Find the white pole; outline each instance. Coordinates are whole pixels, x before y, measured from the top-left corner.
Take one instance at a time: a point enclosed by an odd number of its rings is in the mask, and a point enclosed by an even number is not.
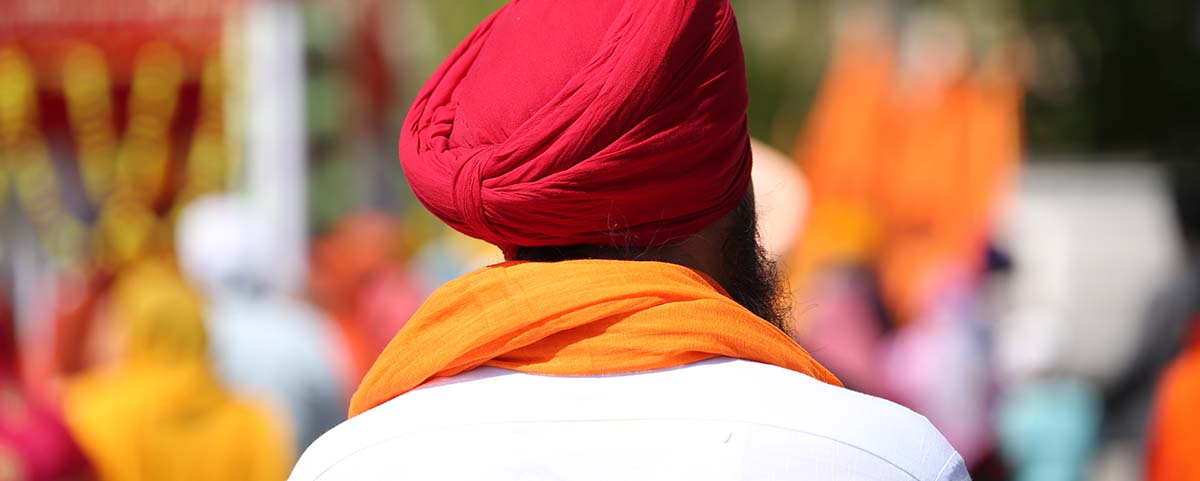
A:
[[[300,292],[306,272],[306,170],[303,45],[301,12],[295,2],[275,1],[259,1],[248,4],[245,21],[245,50],[247,151],[246,162],[249,204],[264,224],[270,247],[269,278],[274,287],[289,293]]]

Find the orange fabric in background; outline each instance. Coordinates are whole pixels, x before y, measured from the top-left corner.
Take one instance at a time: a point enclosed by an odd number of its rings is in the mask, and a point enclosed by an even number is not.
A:
[[[981,242],[991,228],[991,223],[1004,200],[1013,189],[1023,156],[1022,111],[1024,88],[1013,60],[1002,59],[993,61],[996,65],[990,70],[975,76],[968,103],[966,153],[965,169],[959,189],[962,201],[953,203],[952,217],[957,231],[963,233],[968,242]],[[1001,58],[1015,54],[1003,51],[992,56]]]
[[[914,77],[906,82],[892,43],[886,38],[859,27],[848,29],[838,41],[815,105],[799,141],[796,155],[810,183],[813,205],[803,237],[791,259],[791,284],[804,296],[812,278],[829,265],[875,263],[887,303],[901,324],[920,316],[946,273],[977,271],[996,208],[1009,191],[1022,157],[1021,104],[1023,94],[1014,47],[1003,46],[988,55],[982,67],[950,77]]]
[[[880,43],[877,39],[849,36],[837,46],[812,111],[798,141],[797,159],[809,182],[813,201],[819,203],[831,200],[863,206],[870,203],[873,192],[874,173],[887,155],[882,155],[876,142],[891,100],[893,79],[895,75],[895,60],[889,45]]]
[[[1200,329],[1194,329],[1189,348],[1171,363],[1160,379],[1154,404],[1146,455],[1146,481],[1200,481],[1200,423],[1200,334]],[[1192,324],[1200,327],[1200,317]]]
[[[399,271],[404,234],[396,220],[384,214],[372,212],[357,212],[342,218],[331,231],[317,242],[314,251],[311,285],[317,304],[328,313],[334,321],[341,336],[339,347],[345,358],[346,378],[359,382],[367,372],[392,334],[376,335],[379,327],[370,325],[366,293],[377,280]]]
[[[451,376],[485,365],[531,373],[555,375],[590,375],[623,373],[675,367],[723,355],[779,366],[840,386],[838,380],[781,330],[754,315],[728,297],[715,281],[693,270],[673,264],[644,261],[579,260],[553,263],[509,262],[484,268],[451,282],[436,291],[391,342],[366,377],[351,401],[350,416],[356,415],[439,377]]]
[[[889,113],[888,126],[881,132],[880,141],[890,158],[880,164],[876,188],[877,201],[883,216],[883,245],[878,260],[879,276],[884,297],[897,321],[903,324],[921,315],[942,270],[963,258],[952,237],[954,205],[965,201],[966,194],[967,145],[971,86],[967,81],[954,81],[945,86],[914,85],[908,88],[913,92],[900,92]]]
[[[922,315],[936,284],[949,268],[974,272],[981,268],[983,250],[999,205],[1010,190],[1021,159],[1020,105],[1023,93],[1012,67],[998,66],[995,71],[972,75],[950,86],[924,102],[898,109],[888,130],[897,136],[890,140],[895,157],[883,168],[879,186],[879,202],[886,210],[885,246],[880,259],[880,273],[886,297],[897,311],[902,322]]]
[[[805,291],[813,275],[831,264],[861,262],[870,257],[877,247],[879,218],[874,199],[875,173],[887,155],[881,155],[877,139],[888,109],[896,66],[893,52],[883,39],[852,29],[839,39],[811,114],[797,142],[796,157],[808,181],[811,194],[811,206],[802,238],[790,255],[790,280],[794,290]]]

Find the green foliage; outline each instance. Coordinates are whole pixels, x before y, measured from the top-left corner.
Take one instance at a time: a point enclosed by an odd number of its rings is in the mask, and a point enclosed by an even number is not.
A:
[[[1166,156],[1195,156],[1200,153],[1200,29],[1197,24],[1200,6],[1191,0],[1102,1],[1088,0],[1022,0],[1025,22],[1032,31],[1047,29],[1064,35],[1077,61],[1076,83],[1065,97],[1031,95],[1028,105],[1030,143],[1036,147],[1081,150],[1151,150]]]

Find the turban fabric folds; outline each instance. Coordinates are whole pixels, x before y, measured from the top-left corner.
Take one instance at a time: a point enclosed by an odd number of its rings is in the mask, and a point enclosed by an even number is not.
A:
[[[744,60],[733,12],[727,0],[652,0],[597,1],[515,0],[492,15],[461,43],[420,91],[404,123],[399,144],[400,159],[412,190],[425,207],[456,230],[499,246],[510,259],[519,247],[590,245],[642,247],[667,244],[691,236],[736,207],[750,184],[751,157],[746,122],[748,100]]]

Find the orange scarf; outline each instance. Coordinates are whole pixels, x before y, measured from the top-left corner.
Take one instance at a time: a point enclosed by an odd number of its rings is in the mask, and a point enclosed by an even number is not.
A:
[[[722,356],[770,364],[796,371],[837,386],[840,382],[786,334],[733,301],[717,283],[701,273],[673,264],[642,261],[581,260],[554,263],[508,262],[484,268],[449,283],[434,292],[384,350],[352,398],[350,416],[357,415],[436,378],[451,376],[485,365],[531,373],[554,375],[591,375],[623,373],[668,368]]]

